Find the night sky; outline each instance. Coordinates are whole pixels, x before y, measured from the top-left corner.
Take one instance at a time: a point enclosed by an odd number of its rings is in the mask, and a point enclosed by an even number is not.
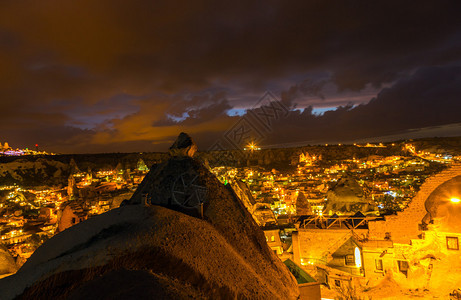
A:
[[[461,1],[223,1],[81,0],[77,1],[49,0],[2,0],[0,6],[0,140],[16,148],[33,147],[37,142],[43,150],[63,153],[165,151],[181,130],[188,133],[197,141],[200,150],[206,150],[252,110],[266,91],[272,91],[289,111],[287,116],[271,123],[271,128],[260,141],[263,145],[330,143],[425,136],[461,135]]]

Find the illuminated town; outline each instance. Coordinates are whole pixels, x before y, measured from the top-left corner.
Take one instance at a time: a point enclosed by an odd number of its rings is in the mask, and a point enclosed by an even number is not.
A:
[[[28,149],[30,148],[20,149],[18,148],[14,149],[7,143],[9,142],[5,142],[4,144],[0,143],[0,155],[8,156],[12,156],[33,155],[54,155],[54,153],[48,153],[45,151],[39,151],[39,145],[35,143],[35,149]]]
[[[68,186],[56,188],[51,187],[35,188],[29,188],[21,187],[17,184],[0,186],[2,201],[0,205],[0,223],[1,241],[21,264],[25,262],[39,245],[57,233],[92,216],[100,214],[119,206],[122,201],[131,197],[132,193],[149,169],[141,159],[133,171],[123,169],[119,166],[112,170],[91,171],[81,172],[78,167],[74,168],[68,179]],[[75,166],[75,162],[70,164]]]
[[[251,142],[242,152],[248,159],[246,165],[214,165],[210,170],[223,184],[231,186],[256,222],[265,233],[267,242],[272,250],[284,261],[292,261],[322,284],[322,294],[334,297],[347,285],[358,289],[365,284],[361,278],[378,281],[376,270],[382,272],[391,265],[401,247],[407,247],[405,242],[393,237],[394,232],[385,232],[378,242],[382,246],[370,246],[372,223],[377,224],[405,212],[427,179],[447,171],[459,162],[460,156],[417,151],[412,143],[334,145],[294,148],[289,151],[292,155],[281,170],[250,164],[253,159],[265,151]],[[149,170],[144,161],[140,158],[133,169],[123,167],[121,163],[109,168],[81,171],[73,158],[67,166],[69,175],[64,186],[28,187],[16,183],[1,186],[0,221],[1,242],[6,247],[18,266],[22,265],[40,245],[58,233],[81,222],[120,206],[130,198]],[[336,247],[353,250],[344,257],[345,264],[332,260],[318,247],[322,245],[321,236],[333,243]],[[346,148],[351,157],[334,160],[323,158]],[[389,251],[389,262],[379,258],[379,265],[373,262],[378,259],[372,255],[380,251]],[[379,148],[394,155],[368,155],[373,148]],[[411,247],[424,244],[424,240],[412,240]],[[427,228],[425,239],[433,239],[431,230]],[[423,286],[403,283],[409,287],[424,288]],[[454,197],[449,200],[455,204],[461,201]],[[408,277],[408,272],[402,266],[401,271]],[[208,153],[201,153],[201,157],[209,157]]]
[[[35,299],[251,299],[292,300],[461,299],[461,24],[459,0],[381,1],[334,0],[330,1],[176,1],[160,0],[112,1],[104,0],[82,1],[1,1],[0,23],[0,300]]]

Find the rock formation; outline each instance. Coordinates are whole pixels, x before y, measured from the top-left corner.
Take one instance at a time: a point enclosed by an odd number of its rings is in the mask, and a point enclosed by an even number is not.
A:
[[[148,168],[145,163],[143,159],[140,158],[137,163],[137,165],[136,169],[141,172],[147,171],[148,169]]]
[[[445,182],[435,189],[429,196],[425,202],[425,206],[427,213],[421,222],[426,225],[433,224],[441,231],[461,233],[461,202],[458,200],[461,199],[461,176],[457,176],[452,179]]]
[[[75,175],[70,175],[68,178],[67,194],[69,198],[69,199],[73,197],[78,197],[78,191],[76,183],[74,176]]]
[[[372,210],[374,207],[368,203],[368,202],[364,197],[362,188],[354,178],[346,176],[339,179],[335,185],[328,191],[326,195],[327,201],[325,205],[324,211],[328,214],[341,213],[349,213],[353,214],[358,211],[365,212]]]
[[[74,201],[68,201],[63,203],[58,213],[58,221],[57,232],[61,232],[87,219],[88,215],[88,210],[84,208],[84,203],[75,199]]]
[[[14,259],[8,251],[7,248],[0,244],[0,278],[3,278],[2,277],[10,274],[16,272],[18,268],[16,264]]]
[[[217,298],[296,299],[299,295],[296,281],[289,271],[268,247],[264,235],[231,188],[224,185],[198,161],[191,157],[193,147],[191,142],[185,147],[177,141],[172,149],[186,149],[187,156],[172,156],[168,161],[152,167],[128,204],[80,223],[56,235],[41,246],[17,273],[0,281],[0,289],[4,298],[35,299],[39,298],[48,299],[123,299],[127,298],[146,299],[186,299]]]
[[[81,172],[77,164],[74,159],[75,158],[71,158],[70,162],[69,163],[70,174],[74,174],[79,173]]]
[[[296,213],[298,216],[305,215],[311,215],[312,213],[311,205],[310,204],[305,196],[303,192],[300,191],[298,194],[296,201]]]
[[[180,156],[178,157],[184,156],[193,157],[197,150],[197,146],[196,145],[187,133],[181,132],[180,134],[174,143],[169,149],[169,152],[171,156]]]
[[[235,180],[230,181],[230,184],[233,189],[239,198],[250,213],[252,213],[254,209],[254,206],[256,202],[251,192],[246,183],[239,179]]]

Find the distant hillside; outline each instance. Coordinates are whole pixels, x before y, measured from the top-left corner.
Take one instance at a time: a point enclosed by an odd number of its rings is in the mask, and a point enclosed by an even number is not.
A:
[[[17,184],[21,186],[57,186],[65,184],[69,175],[69,165],[53,159],[43,158],[42,157],[33,159],[22,157],[15,160],[0,163],[0,185],[10,185]]]
[[[252,152],[248,151],[233,150],[204,152],[197,152],[197,158],[208,163],[211,167],[223,165],[239,167],[256,165],[270,169],[284,169],[289,168],[291,163],[296,160],[301,153],[308,153],[312,155],[321,155],[324,161],[336,161],[355,158],[359,159],[374,155],[382,156],[399,155],[410,155],[402,149],[405,142],[414,144],[417,151],[428,151],[442,154],[447,153],[454,155],[461,155],[461,137],[448,137],[444,138],[429,138],[391,143],[387,143],[385,147],[357,147],[353,145],[319,145],[291,148],[264,149]],[[66,185],[70,173],[69,164],[73,158],[80,170],[85,171],[89,168],[94,171],[103,170],[113,170],[119,163],[126,169],[135,169],[138,161],[142,159],[148,166],[166,161],[169,157],[168,153],[116,153],[34,156],[9,157],[5,156],[0,156],[0,185],[7,185],[15,183],[26,186],[57,185]]]
[[[453,155],[461,155],[461,137],[437,137],[433,138],[429,138],[419,139],[411,141],[417,151],[428,151],[428,152],[444,154],[447,153]]]
[[[113,170],[120,162],[125,169],[135,169],[140,158],[149,166],[168,159],[168,153],[106,153],[104,154],[57,155],[41,156],[21,156],[17,157],[3,156],[0,157],[0,185],[11,185],[15,183],[21,186],[29,187],[38,186],[62,186],[67,185],[67,180],[71,172],[70,163],[72,158],[80,170],[86,172],[89,168],[94,172],[101,170]]]

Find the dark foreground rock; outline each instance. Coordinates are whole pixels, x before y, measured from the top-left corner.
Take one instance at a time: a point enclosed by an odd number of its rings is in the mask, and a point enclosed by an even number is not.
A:
[[[183,132],[182,131],[174,143],[169,149],[169,152],[171,156],[186,156],[193,157],[195,154],[197,150],[197,146],[196,145],[193,141],[190,136]]]

